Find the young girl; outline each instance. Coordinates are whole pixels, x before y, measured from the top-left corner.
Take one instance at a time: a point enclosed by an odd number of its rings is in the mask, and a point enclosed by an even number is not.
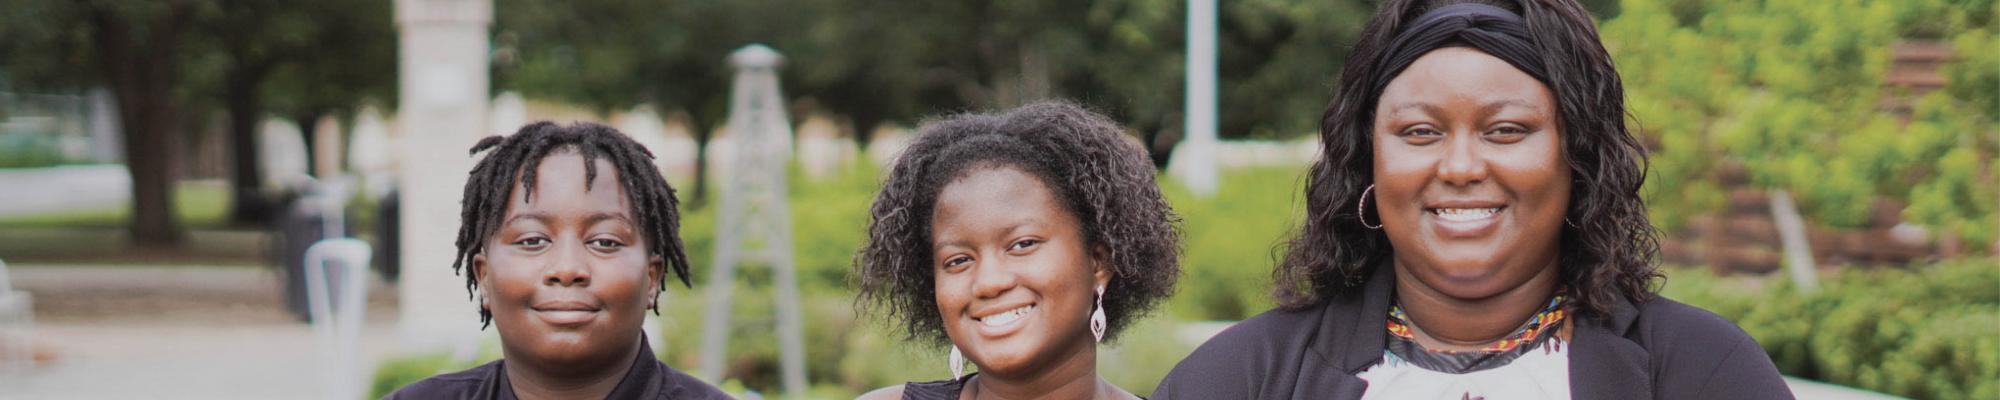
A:
[[[651,153],[622,133],[601,125],[580,122],[565,127],[542,121],[524,127],[514,135],[488,137],[475,144],[471,153],[489,152],[472,170],[465,186],[454,270],[466,266],[468,291],[476,291],[482,324],[498,326],[504,358],[469,370],[432,377],[397,390],[390,399],[727,399],[718,389],[658,362],[642,335],[644,312],[656,309],[669,273],[688,285],[688,265],[678,233],[677,199],[654,165]]]
[[[1067,103],[1041,103],[998,114],[961,115],[930,123],[898,160],[873,206],[869,241],[857,259],[863,301],[902,324],[911,340],[952,347],[947,363],[954,379],[889,387],[864,395],[863,399],[1062,398],[1127,399],[1135,396],[1097,376],[1096,347],[1150,310],[1169,293],[1178,273],[1176,219],[1157,187],[1154,170],[1141,149],[1123,139],[1121,129],[1107,119]],[[960,376],[961,355],[978,367],[978,373]]]

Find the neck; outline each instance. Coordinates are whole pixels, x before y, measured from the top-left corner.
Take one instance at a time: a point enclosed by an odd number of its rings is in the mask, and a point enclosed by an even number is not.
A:
[[[614,360],[593,360],[555,365],[531,362],[507,362],[504,371],[517,398],[525,400],[554,399],[602,399],[607,397],[632,367],[642,347],[635,341],[629,349],[621,352],[622,356]],[[510,355],[504,355],[509,360],[523,360]]]
[[[1495,295],[1477,299],[1455,298],[1426,285],[1402,268],[1394,268],[1397,279],[1395,297],[1412,324],[1419,343],[1430,349],[1461,351],[1477,350],[1504,338],[1518,328],[1544,306],[1554,291],[1559,278],[1557,268],[1552,265],[1538,272],[1524,283]]]
[[[1123,392],[1114,386],[1102,380],[1095,371],[1095,343],[1086,339],[1084,348],[1050,368],[1029,368],[1026,374],[1017,376],[987,373],[983,370],[968,383],[965,397],[976,399],[1067,399],[1073,400],[1113,398],[1112,394]]]

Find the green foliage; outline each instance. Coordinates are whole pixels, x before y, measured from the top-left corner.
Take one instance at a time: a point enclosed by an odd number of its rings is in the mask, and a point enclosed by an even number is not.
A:
[[[45,167],[57,165],[63,161],[54,136],[43,132],[0,132],[0,168],[26,168]]]
[[[1280,246],[1303,215],[1303,171],[1290,168],[1272,168],[1235,171],[1225,171],[1215,195],[1207,198],[1196,198],[1177,182],[1168,180],[1165,186],[1169,201],[1184,220],[1182,234],[1185,245],[1182,260],[1183,275],[1177,285],[1178,291],[1166,306],[1169,315],[1184,320],[1239,320],[1272,308],[1271,272],[1281,254]]]
[[[1756,186],[1794,191],[1804,212],[1817,223],[1840,227],[1864,226],[1876,198],[1907,200],[1913,207],[1904,213],[1914,221],[1957,235],[1972,244],[1989,243],[1995,220],[1991,201],[1970,203],[1999,191],[1989,170],[1996,151],[1992,113],[2000,90],[1990,15],[1994,9],[1990,1],[1925,1],[1901,2],[1777,0],[1764,2],[1625,0],[1618,17],[1603,22],[1603,35],[1623,75],[1639,134],[1656,144],[1647,196],[1657,223],[1672,230],[1691,216],[1719,210],[1723,202],[1718,179],[1723,170],[1741,166]],[[1894,44],[1906,37],[1946,38],[1955,43],[1960,59],[1945,66],[1948,95],[1923,98],[1908,121],[1878,105],[1885,95],[1897,95],[1882,88]],[[1947,152],[1965,153],[1949,159]]]
[[[1823,290],[1810,294],[1800,293],[1786,281],[1770,279],[1759,282],[1720,278],[1696,269],[1672,270],[1664,295],[1700,307],[1736,322],[1759,342],[1784,374],[1916,398],[1994,398],[2000,391],[2000,319],[2000,264],[1991,258],[1958,260],[1901,269],[1847,270],[1826,277]]]
[[[400,357],[388,360],[379,365],[373,375],[368,398],[382,398],[402,387],[435,375],[469,369],[490,361],[494,357],[486,357],[481,361],[463,363],[455,361],[449,354],[438,353]]]

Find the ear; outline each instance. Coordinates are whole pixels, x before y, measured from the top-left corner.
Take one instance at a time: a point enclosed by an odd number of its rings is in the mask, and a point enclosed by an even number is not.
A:
[[[656,308],[659,296],[662,288],[660,287],[663,277],[666,273],[666,267],[664,257],[658,254],[654,254],[648,257],[647,268],[647,279],[645,283],[646,293],[650,294],[652,300],[649,303],[649,308]]]
[[[1092,246],[1091,251],[1091,255],[1093,270],[1093,279],[1094,283],[1093,288],[1099,288],[1106,287],[1109,281],[1115,274],[1114,268],[1111,264],[1110,251],[1106,246],[1100,244]]]
[[[487,270],[487,259],[483,252],[473,256],[471,260],[470,271],[476,283],[478,295],[477,300],[481,309],[490,309],[491,290],[492,286],[490,276]]]

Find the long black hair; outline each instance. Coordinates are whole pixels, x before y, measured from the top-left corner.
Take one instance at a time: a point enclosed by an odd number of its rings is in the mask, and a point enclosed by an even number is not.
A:
[[[1331,297],[1354,291],[1378,263],[1389,260],[1392,250],[1384,232],[1364,227],[1355,206],[1373,177],[1371,133],[1380,92],[1371,86],[1392,39],[1411,21],[1430,10],[1456,3],[1474,2],[1502,7],[1523,17],[1537,51],[1547,68],[1547,84],[1554,96],[1568,164],[1573,176],[1571,196],[1561,243],[1560,278],[1584,315],[1606,316],[1617,301],[1643,302],[1655,295],[1657,239],[1639,191],[1647,172],[1644,146],[1627,130],[1622,83],[1586,9],[1573,0],[1387,0],[1369,22],[1343,68],[1335,96],[1322,116],[1320,133],[1322,157],[1311,166],[1306,189],[1307,215],[1274,273],[1277,302],[1288,308],[1309,307]]]
[[[664,258],[669,273],[660,275],[659,288],[664,291],[668,274],[678,276],[684,285],[691,286],[689,266],[678,229],[680,219],[674,189],[663,179],[653,161],[653,154],[624,133],[600,124],[579,122],[564,126],[544,121],[524,126],[513,135],[485,137],[469,150],[474,155],[490,150],[471,170],[464,188],[461,212],[461,225],[455,243],[457,250],[452,267],[457,273],[475,256],[483,252],[487,241],[497,230],[505,218],[511,193],[519,185],[527,201],[533,201],[537,179],[537,166],[543,158],[560,151],[576,151],[584,158],[586,191],[597,174],[595,160],[606,159],[613,165],[650,254]],[[478,283],[474,274],[464,273],[469,294],[476,291]],[[483,326],[491,323],[492,312],[482,307],[479,312]]]
[[[868,241],[856,257],[862,307],[900,323],[909,339],[936,346],[949,343],[935,299],[931,217],[940,191],[951,182],[977,169],[999,167],[1015,167],[1041,180],[1080,223],[1089,246],[1106,248],[1112,277],[1102,300],[1108,327],[1105,340],[1112,340],[1129,322],[1148,312],[1170,294],[1178,273],[1179,237],[1175,225],[1179,221],[1159,191],[1154,170],[1141,147],[1125,140],[1121,129],[1106,117],[1066,102],[1042,102],[999,113],[955,115],[925,123],[913,143],[900,155],[872,205]]]

